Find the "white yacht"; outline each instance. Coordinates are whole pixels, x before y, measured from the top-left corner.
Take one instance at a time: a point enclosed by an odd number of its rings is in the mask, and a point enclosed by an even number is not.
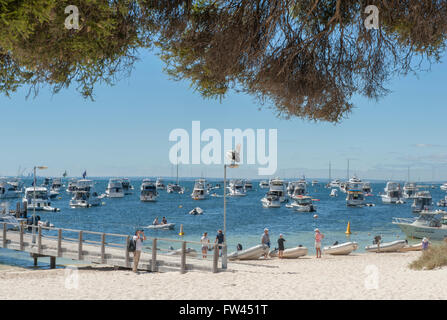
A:
[[[389,181],[386,185],[385,190],[384,188],[385,194],[381,194],[382,201],[383,203],[388,204],[400,204],[404,203],[402,191],[401,186],[400,184],[395,182]]]
[[[101,203],[98,193],[94,189],[94,181],[86,179],[82,179],[77,182],[77,189],[73,192],[73,196],[69,203],[71,208],[88,208],[94,206],[99,206]]]
[[[229,196],[236,196],[234,197],[246,196],[246,195],[243,182],[242,180],[231,180],[229,183],[228,189],[229,193]]]
[[[370,183],[368,182],[364,182],[363,185],[362,189],[365,194],[371,194],[372,192],[372,188]]]
[[[207,198],[208,192],[206,189],[206,180],[204,179],[199,179],[195,181],[193,192],[192,191],[191,197],[195,200],[204,200]]]
[[[268,181],[262,180],[264,181],[260,181],[259,186],[259,187],[263,189],[268,188],[269,188],[269,184]]]
[[[447,183],[445,183],[439,187],[441,188],[439,189],[446,191],[447,191]]]
[[[110,179],[108,183],[108,185],[105,192],[108,197],[111,198],[120,198],[124,197],[124,192],[121,179]]]
[[[313,205],[312,197],[308,196],[301,196],[296,198],[295,198],[293,203],[289,206],[292,208],[296,211],[301,212],[315,212],[317,207]]]
[[[412,205],[412,212],[415,213],[420,213],[424,211],[429,211],[433,210],[433,204],[432,197],[429,191],[418,191],[414,198],[414,201]]]
[[[22,193],[22,191],[15,186],[9,182],[5,180],[1,180],[3,181],[0,181],[0,199],[13,199],[20,198]]]
[[[46,211],[59,211],[59,209],[51,207],[50,199],[48,193],[48,189],[45,187],[39,186],[41,187],[29,187],[25,189],[25,193],[24,197],[22,201],[27,206],[27,210],[32,211],[34,210],[39,211],[45,210]]]
[[[333,197],[338,197],[338,190],[334,188],[334,189],[331,190],[330,196]]]
[[[60,191],[62,187],[62,183],[61,178],[54,178],[52,182],[51,189],[53,191],[60,193]]]
[[[447,196],[445,196],[445,198],[440,200],[437,204],[437,206],[442,207],[447,207]]]
[[[416,184],[416,183],[411,182],[407,182],[404,184],[403,191],[403,197],[409,199],[413,199],[416,195],[419,190],[419,189]]]
[[[328,187],[333,188],[340,188],[341,182],[339,179],[335,179],[331,181],[330,182],[328,185]]]
[[[349,183],[353,184],[356,183],[362,183],[362,180],[355,175],[353,177],[349,179]]]
[[[365,197],[364,193],[362,189],[362,183],[358,182],[356,183],[351,183],[349,188],[348,188],[346,194],[347,192],[346,202],[347,206],[352,207],[363,207],[365,204]]]
[[[269,194],[278,196],[280,202],[284,202],[286,201],[285,192],[285,185],[284,181],[278,178],[275,178],[270,180],[269,185],[270,185]]]
[[[149,179],[144,179],[141,186],[140,191],[141,189],[140,196],[140,201],[145,202],[154,202],[157,200],[158,194],[155,183],[151,180]]]
[[[184,187],[176,183],[177,184],[168,184],[166,189],[167,191],[167,193],[174,193],[183,194],[185,189],[184,188]]]
[[[281,206],[281,202],[279,197],[276,193],[272,193],[269,191],[261,200],[262,206],[265,208],[280,208]]]
[[[76,186],[77,180],[75,179],[70,179],[70,181],[68,183],[66,191],[68,193],[72,193],[76,190]]]
[[[131,184],[128,178],[123,178],[122,180],[122,184],[124,195],[129,195],[133,193],[134,188]]]
[[[245,180],[244,183],[244,187],[245,191],[252,191],[253,189],[253,185],[251,181],[249,180]]]
[[[408,238],[418,238],[420,239],[426,237],[430,238],[430,240],[444,240],[447,235],[447,221],[446,216],[447,212],[443,211],[424,211],[416,218],[393,218],[394,221],[392,223],[400,227],[405,234]]]
[[[156,183],[156,185],[155,183],[157,189],[165,189],[166,187],[164,183],[162,178],[157,178]]]
[[[296,199],[300,197],[304,196],[307,194],[307,190],[306,185],[302,183],[298,183],[295,187],[293,192],[291,196],[289,196],[293,199]]]

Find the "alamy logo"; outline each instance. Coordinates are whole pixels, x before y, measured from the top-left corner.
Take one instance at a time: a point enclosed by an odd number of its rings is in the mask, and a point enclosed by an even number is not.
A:
[[[73,29],[79,30],[79,10],[77,6],[73,5],[70,5],[65,8],[65,14],[69,14],[69,15],[65,20],[65,28],[70,30]]]
[[[365,9],[364,13],[366,13],[370,15],[364,20],[364,24],[365,28],[369,30],[372,29],[379,29],[379,9],[374,5],[368,5]]]
[[[169,141],[178,142],[172,146],[169,152],[169,159],[172,164],[202,164],[209,165],[214,164],[218,165],[223,163],[222,159],[226,152],[230,150],[235,150],[234,146],[241,145],[240,164],[259,165],[258,172],[259,175],[273,175],[277,169],[277,129],[268,129],[268,154],[266,154],[266,129],[246,129],[242,131],[241,129],[224,129],[223,149],[222,146],[222,137],[220,132],[216,129],[209,128],[201,132],[200,125],[200,121],[192,121],[191,138],[189,133],[184,129],[178,128],[171,131],[169,135]],[[244,149],[246,152],[246,160],[244,163]],[[202,142],[208,142],[202,147]],[[228,163],[228,159],[224,159]],[[246,142],[244,144],[244,137]]]

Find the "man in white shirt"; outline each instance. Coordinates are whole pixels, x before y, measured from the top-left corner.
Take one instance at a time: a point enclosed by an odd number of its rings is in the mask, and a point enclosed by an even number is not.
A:
[[[135,236],[134,234],[133,239],[135,242],[135,246],[134,259],[133,272],[137,272],[139,260],[141,255],[141,251],[143,246],[143,241],[146,240],[146,237],[143,230],[137,230]]]

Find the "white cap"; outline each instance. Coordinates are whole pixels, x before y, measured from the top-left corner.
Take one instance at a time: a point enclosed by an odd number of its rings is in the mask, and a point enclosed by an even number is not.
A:
[[[317,227],[314,231],[316,232],[320,230],[318,229]]]
[[[264,231],[269,231],[269,229],[267,228],[265,228]]]

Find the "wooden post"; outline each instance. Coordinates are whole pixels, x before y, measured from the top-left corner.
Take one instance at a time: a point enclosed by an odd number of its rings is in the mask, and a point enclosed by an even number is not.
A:
[[[62,229],[59,228],[58,230],[58,234],[57,251],[57,256],[60,257],[62,256]]]
[[[217,273],[218,271],[218,267],[219,253],[218,244],[215,244],[214,246],[213,263],[213,273]]]
[[[34,266],[37,266],[38,264],[38,255],[34,254],[33,257]]]
[[[50,269],[55,269],[56,267],[56,257],[52,256],[50,256]]]
[[[186,273],[186,242],[184,241],[182,242],[181,255],[181,268],[180,273],[182,274]]]
[[[23,207],[24,213],[24,217],[27,218],[27,202],[22,203],[24,204],[24,209]]]
[[[20,238],[19,242],[20,246],[20,250],[24,250],[24,227],[22,222],[20,225]]]
[[[105,233],[102,233],[101,238],[101,263],[105,264],[105,241],[106,237]]]
[[[83,258],[82,250],[83,244],[83,232],[81,231],[79,231],[78,249],[78,260],[82,260]]]
[[[3,248],[6,248],[7,244],[7,224],[5,223],[3,223]]]
[[[155,238],[153,239],[152,248],[152,254],[151,267],[151,271],[153,272],[157,271],[156,265],[157,243],[157,239]]]
[[[128,250],[130,240],[130,236],[127,236],[126,238],[125,255],[125,263],[127,268],[131,268],[130,267],[129,250],[129,248]]]
[[[20,202],[17,202],[16,207],[16,218],[20,218]]]
[[[38,226],[38,237],[37,241],[38,249],[38,254],[42,253],[41,252],[42,242],[42,230],[41,226]]]

